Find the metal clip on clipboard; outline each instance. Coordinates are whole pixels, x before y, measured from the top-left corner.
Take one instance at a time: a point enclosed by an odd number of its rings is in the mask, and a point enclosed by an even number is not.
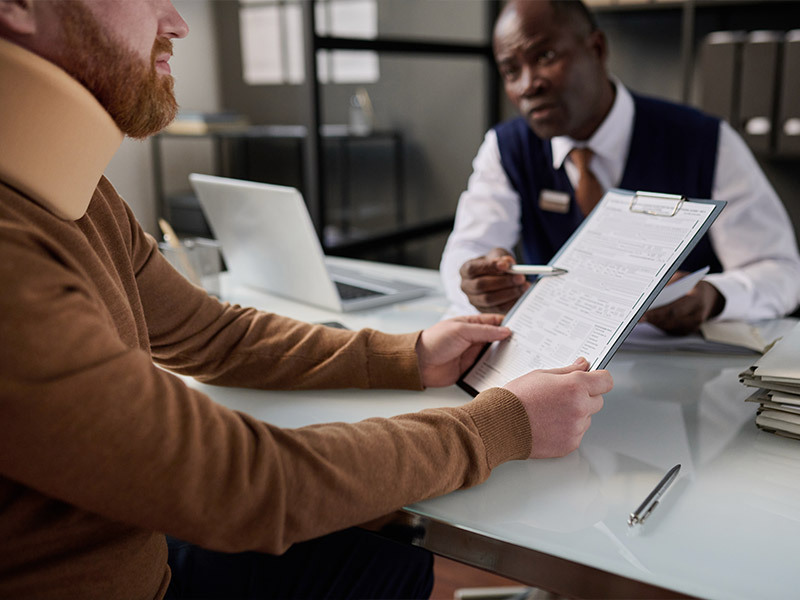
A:
[[[629,206],[630,211],[649,215],[671,217],[676,215],[686,200],[685,196],[671,194],[657,193],[637,191],[631,198]],[[659,202],[648,203],[647,200],[653,200]],[[663,203],[665,201],[670,203]]]

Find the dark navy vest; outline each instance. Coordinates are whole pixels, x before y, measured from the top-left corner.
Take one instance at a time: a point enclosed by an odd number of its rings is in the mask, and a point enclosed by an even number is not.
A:
[[[620,185],[622,189],[678,194],[691,198],[711,198],[717,152],[719,121],[692,108],[633,94],[635,114],[629,154]],[[546,264],[582,222],[583,218],[575,202],[571,202],[568,213],[562,214],[539,209],[539,194],[544,189],[566,192],[574,199],[574,191],[563,167],[554,171],[550,141],[537,138],[522,116],[495,127],[502,165],[512,185],[521,197],[521,212],[524,261],[531,264]],[[682,270],[693,271],[709,264],[712,272],[722,272],[721,266],[706,234],[681,266]]]

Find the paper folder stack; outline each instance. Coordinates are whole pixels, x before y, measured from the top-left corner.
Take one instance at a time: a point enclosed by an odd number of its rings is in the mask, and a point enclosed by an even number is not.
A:
[[[740,381],[745,385],[759,389],[746,400],[759,403],[756,420],[756,424],[760,429],[800,440],[800,324],[797,324],[791,331],[778,341],[748,369],[740,374]]]

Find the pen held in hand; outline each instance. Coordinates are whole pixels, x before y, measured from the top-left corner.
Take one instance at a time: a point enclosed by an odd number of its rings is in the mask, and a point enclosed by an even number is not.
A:
[[[553,276],[567,273],[566,269],[544,265],[533,265],[515,264],[510,267],[507,272],[517,274],[531,275],[548,276]]]
[[[678,464],[671,468],[651,492],[638,508],[632,513],[631,513],[627,522],[630,527],[642,524],[652,512],[659,503],[660,499],[667,491],[674,482],[682,465]]]

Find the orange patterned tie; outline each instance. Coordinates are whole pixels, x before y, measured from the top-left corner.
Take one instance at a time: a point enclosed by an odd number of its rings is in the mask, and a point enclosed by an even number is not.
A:
[[[577,203],[581,211],[584,216],[588,215],[603,196],[604,190],[599,181],[589,167],[594,152],[588,148],[574,148],[570,151],[569,155],[574,164],[578,167],[579,173],[579,181],[575,194]]]

